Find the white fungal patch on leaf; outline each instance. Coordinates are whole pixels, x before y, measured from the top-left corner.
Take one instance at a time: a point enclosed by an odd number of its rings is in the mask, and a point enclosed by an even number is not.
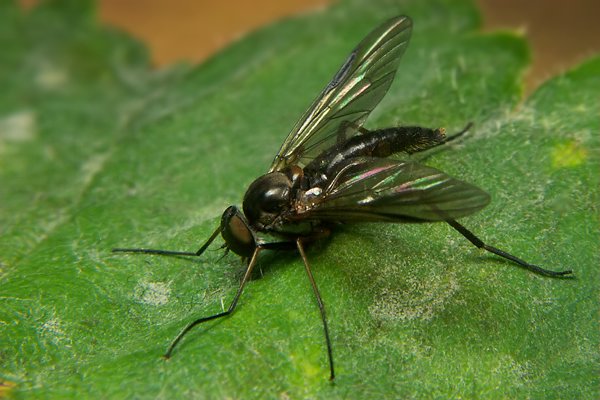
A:
[[[134,297],[137,301],[141,303],[155,306],[159,306],[168,303],[171,291],[171,289],[167,283],[159,282],[141,282],[136,288]]]
[[[50,64],[43,64],[40,68],[35,78],[35,82],[42,88],[47,90],[51,90],[61,88],[66,84],[68,80],[68,76],[67,71],[54,65]]]
[[[36,116],[34,112],[30,110],[23,110],[0,118],[0,147],[5,143],[21,143],[30,141],[34,139],[36,135]]]
[[[71,340],[67,335],[64,330],[62,324],[59,319],[55,317],[45,321],[41,326],[41,330],[42,334],[46,337],[52,342],[56,344],[61,344],[63,345],[67,343],[70,344]]]
[[[459,290],[459,285],[454,275],[447,272],[447,274],[431,274],[428,280],[421,276],[411,276],[404,275],[401,283],[392,277],[380,285],[374,302],[369,309],[372,316],[379,319],[390,320],[410,320],[417,319],[430,320],[445,309],[446,305]]]
[[[83,173],[83,182],[86,186],[90,183],[97,173],[101,171],[105,163],[109,156],[110,155],[106,153],[105,153],[95,155],[90,158],[82,165],[81,169]]]

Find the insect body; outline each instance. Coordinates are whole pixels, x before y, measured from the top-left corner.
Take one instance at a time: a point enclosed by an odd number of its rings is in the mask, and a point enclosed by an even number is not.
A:
[[[401,16],[388,20],[365,37],[351,53],[337,73],[293,128],[276,155],[268,173],[256,179],[248,188],[243,200],[243,212],[233,205],[224,211],[220,225],[197,252],[186,252],[137,248],[129,249],[117,248],[112,251],[168,255],[200,256],[220,233],[226,248],[248,260],[247,269],[231,305],[223,312],[195,320],[186,326],[172,342],[164,356],[169,357],[183,336],[197,324],[232,314],[262,250],[286,249],[299,251],[319,306],[325,334],[331,379],[335,377],[331,344],[324,307],[304,250],[304,245],[325,235],[340,222],[446,222],[476,246],[513,262],[536,273],[553,277],[569,275],[571,271],[550,271],[531,264],[487,244],[455,220],[480,210],[489,203],[489,196],[477,187],[414,161],[388,158],[392,154],[421,152],[446,143],[464,133],[469,127],[453,136],[447,138],[443,130],[418,127],[395,127],[370,131],[363,127],[366,118],[383,97],[392,83],[401,58],[408,44],[413,24],[408,17]]]

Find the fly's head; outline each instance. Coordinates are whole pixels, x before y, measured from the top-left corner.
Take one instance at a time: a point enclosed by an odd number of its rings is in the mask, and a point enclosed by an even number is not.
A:
[[[300,185],[303,177],[302,168],[293,166],[282,171],[271,172],[256,179],[249,187],[244,197],[243,204],[243,211],[251,226],[255,227],[260,230],[273,225],[280,218],[290,209],[296,193]]]
[[[221,219],[221,234],[225,242],[228,249],[243,257],[250,257],[255,249],[256,247],[256,241],[254,233],[243,214],[234,206],[229,206],[224,212]]]

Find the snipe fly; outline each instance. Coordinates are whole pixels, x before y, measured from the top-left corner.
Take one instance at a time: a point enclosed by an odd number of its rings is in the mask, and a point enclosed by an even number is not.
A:
[[[220,233],[227,248],[247,260],[247,268],[232,302],[226,311],[192,321],[175,337],[164,355],[168,358],[186,333],[199,324],[230,315],[235,308],[262,250],[297,250],[301,256],[321,314],[329,361],[330,379],[334,379],[334,365],[325,309],[304,250],[305,244],[327,235],[339,222],[446,222],[475,246],[509,260],[535,273],[551,277],[570,275],[572,271],[551,271],[529,263],[500,249],[488,245],[455,219],[478,212],[490,202],[489,195],[477,187],[414,161],[387,158],[392,155],[422,152],[444,144],[464,133],[471,126],[448,138],[443,130],[412,126],[367,130],[363,125],[369,114],[385,95],[393,80],[401,58],[408,45],[412,29],[412,20],[405,16],[398,16],[387,21],[367,35],[350,54],[337,73],[292,129],[274,159],[268,173],[257,178],[248,188],[243,199],[243,213],[235,206],[228,207],[223,213],[220,225],[197,252],[189,252],[136,248],[114,248],[113,252],[122,252],[185,256],[200,256]]]

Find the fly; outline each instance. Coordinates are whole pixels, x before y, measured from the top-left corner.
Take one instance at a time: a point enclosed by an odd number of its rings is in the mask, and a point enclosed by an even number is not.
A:
[[[197,252],[189,252],[136,248],[115,248],[112,252],[120,252],[186,256],[201,256],[220,233],[225,247],[247,260],[247,268],[231,304],[226,311],[191,321],[172,341],[164,356],[169,358],[177,344],[194,327],[205,322],[230,315],[235,309],[262,250],[298,250],[318,304],[323,325],[331,380],[335,376],[332,349],[325,309],[304,250],[305,244],[326,236],[339,222],[446,222],[474,245],[540,275],[555,277],[570,275],[573,271],[551,271],[529,263],[509,253],[486,244],[455,219],[478,212],[490,202],[489,195],[474,185],[454,178],[443,172],[411,160],[391,159],[390,155],[419,153],[444,144],[463,134],[470,126],[452,136],[446,136],[444,130],[412,126],[367,130],[363,125],[369,114],[386,94],[393,80],[401,58],[407,48],[412,30],[412,20],[405,16],[398,16],[387,21],[368,34],[350,54],[338,72],[292,129],[274,159],[268,172],[251,183],[244,196],[242,210],[229,206],[222,215],[220,225]]]

